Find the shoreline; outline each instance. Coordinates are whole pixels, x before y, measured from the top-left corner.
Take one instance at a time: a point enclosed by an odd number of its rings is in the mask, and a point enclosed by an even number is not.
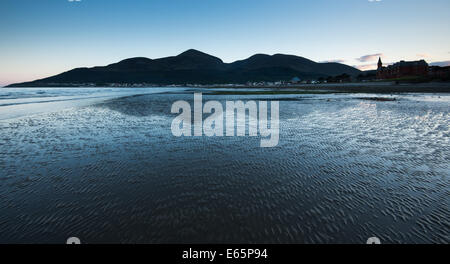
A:
[[[296,91],[323,93],[336,93],[334,92],[343,93],[450,93],[450,83],[434,83],[412,84],[397,84],[390,82],[385,82],[381,83],[353,83],[331,84],[307,84],[284,86],[260,86],[256,87],[246,86],[225,86],[217,85],[213,86],[191,87],[192,88],[219,88],[224,89],[228,88],[233,89],[275,89],[284,92],[288,92],[288,89]]]
[[[291,92],[314,93],[392,93],[450,93],[450,82],[436,83],[398,84],[391,82],[379,82],[375,83],[339,83],[317,84],[303,84],[293,85],[271,86],[228,85],[185,85],[149,86],[135,87],[131,86],[123,87],[101,86],[49,86],[17,87],[10,87],[6,86],[1,88],[13,89],[30,88],[28,89],[37,88],[35,89],[44,88],[48,89],[57,88],[104,88],[113,89],[118,88],[122,89],[131,88],[137,89],[144,88],[174,88],[207,89],[232,89],[236,90],[243,89],[272,89],[273,94],[278,91],[282,94]]]

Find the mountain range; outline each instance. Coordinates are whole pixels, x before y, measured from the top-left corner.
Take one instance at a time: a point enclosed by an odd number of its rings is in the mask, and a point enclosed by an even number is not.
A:
[[[362,73],[357,69],[340,63],[318,63],[299,56],[278,54],[274,55],[256,54],[247,59],[225,64],[221,59],[199,51],[191,49],[176,56],[167,57],[158,59],[152,59],[141,57],[126,59],[114,64],[89,68],[78,68],[50,77],[29,82],[12,84],[7,87],[33,87],[56,86],[73,86],[91,83],[100,86],[112,83],[126,83],[131,84],[142,83],[162,85],[181,84],[221,84],[230,83],[237,84],[249,82],[271,82],[283,80],[287,81],[295,77],[302,79],[313,79],[343,74],[356,75]]]

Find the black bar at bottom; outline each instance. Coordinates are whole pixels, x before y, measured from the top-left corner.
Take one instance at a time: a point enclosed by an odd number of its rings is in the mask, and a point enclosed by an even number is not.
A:
[[[422,249],[444,252],[448,247],[444,245],[28,245],[2,245],[0,249],[1,253],[11,253],[17,256],[19,252],[24,255],[29,253],[33,256],[44,256],[61,255],[81,263],[93,263],[110,259],[118,261],[124,261],[138,258],[143,263],[260,263],[308,263],[322,261],[352,260],[363,263],[369,260],[381,263],[391,261],[393,256],[397,255],[401,259],[412,259],[423,255]]]

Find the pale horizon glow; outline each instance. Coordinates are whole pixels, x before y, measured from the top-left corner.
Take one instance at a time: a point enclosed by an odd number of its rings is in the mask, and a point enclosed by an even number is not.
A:
[[[446,0],[436,0],[432,2],[424,0],[385,0],[381,1],[359,0],[323,0],[311,1],[289,0],[237,0],[219,1],[197,0],[188,1],[178,0],[134,0],[130,1],[114,0],[87,0],[79,1],[57,0],[2,0],[0,4],[0,36],[0,86],[18,82],[24,82],[51,76],[79,67],[104,66],[130,57],[147,57],[152,59],[176,55],[188,49],[196,49],[217,57],[228,63],[262,53],[271,55],[279,53],[301,56],[318,62],[335,61],[365,70],[374,69],[380,55],[385,65],[402,60],[424,60],[434,65],[450,65],[450,17],[448,13],[450,2]]]

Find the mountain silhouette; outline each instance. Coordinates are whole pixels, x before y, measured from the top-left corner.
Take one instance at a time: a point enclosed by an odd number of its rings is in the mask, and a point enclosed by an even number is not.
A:
[[[236,84],[250,82],[290,80],[295,77],[303,79],[312,79],[343,74],[356,75],[362,73],[357,69],[340,63],[317,63],[302,57],[279,54],[273,55],[257,54],[247,59],[225,64],[221,59],[196,50],[191,49],[176,56],[154,59],[140,57],[126,59],[114,64],[89,68],[78,68],[50,77],[30,82],[12,84],[7,87],[32,87],[55,86],[73,86],[92,83],[98,86],[114,83],[142,83],[162,85],[179,84],[217,84],[232,83]]]

